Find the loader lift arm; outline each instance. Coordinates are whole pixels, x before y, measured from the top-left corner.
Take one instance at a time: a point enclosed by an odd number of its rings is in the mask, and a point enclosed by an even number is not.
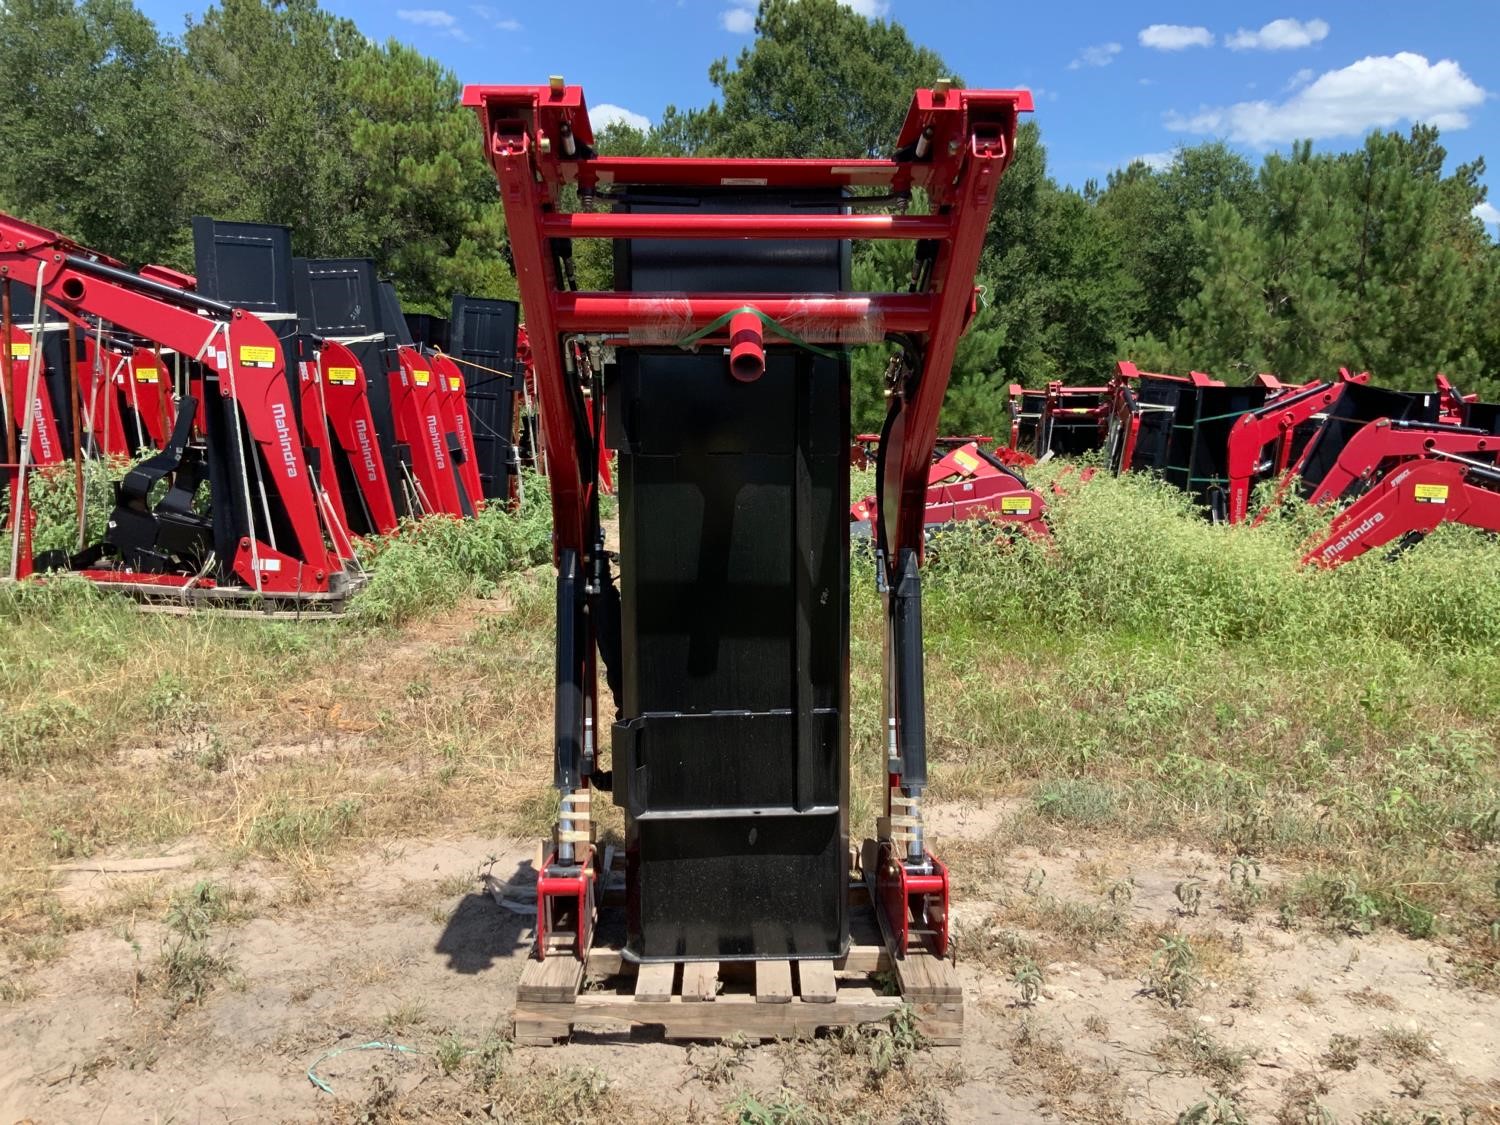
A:
[[[285,372],[285,362],[275,334],[261,321],[241,310],[185,292],[171,284],[130,273],[117,261],[93,252],[49,230],[0,214],[0,280],[13,279],[40,289],[47,304],[71,320],[90,315],[194,359],[218,377],[220,399],[225,401],[232,484],[220,497],[234,514],[224,539],[232,548],[220,564],[256,593],[295,597],[326,592],[342,575],[342,561],[324,540],[322,519],[308,473]],[[89,577],[102,581],[148,581],[154,585],[172,585],[169,577],[90,570]]]
[[[1336,517],[1324,538],[1307,552],[1302,563],[1332,568],[1372,550],[1427,534],[1443,523],[1459,523],[1500,534],[1500,472],[1494,466],[1437,450],[1401,466]]]
[[[625,346],[726,347],[735,378],[758,379],[757,352],[783,340],[808,348],[896,341],[901,349],[887,373],[887,413],[878,452],[875,539],[880,586],[887,597],[888,796],[877,882],[903,950],[910,930],[925,930],[938,950],[947,947],[946,872],[925,848],[919,806],[927,781],[919,582],[931,456],[956,345],[978,307],[975,275],[999,179],[1014,156],[1018,115],[1033,108],[1029,91],[954,90],[947,81],[916,92],[890,160],[598,158],[583,91],[558,79],[544,86],[469,86],[463,103],[479,112],[485,153],[498,179],[535,368],[554,517],[554,560],[558,569],[558,650],[554,780],[568,808],[585,809],[597,716],[593,673],[601,600],[610,588],[598,519],[600,425],[586,408],[587,370],[569,355],[575,337],[592,347]],[[571,238],[611,239],[797,240],[895,239],[915,242],[913,281],[908,293],[579,292],[571,288]],[[727,185],[754,190],[874,188],[885,194],[874,203],[904,202],[919,188],[931,204],[926,215],[849,213],[713,214],[563,211],[563,190],[575,187],[585,204],[628,186],[715,190]],[[582,912],[592,885],[551,881],[551,874],[589,869],[574,849],[589,842],[566,810],[539,894],[540,923],[546,926],[549,895],[575,898]],[[572,940],[575,956],[587,950],[587,919],[580,919]]]
[[[1391,461],[1407,461],[1439,453],[1493,457],[1500,448],[1500,437],[1483,429],[1449,425],[1435,425],[1379,419],[1362,427],[1341,451],[1335,464],[1307,499],[1313,504],[1349,498],[1351,491],[1375,481],[1383,465]]]
[[[1353,375],[1342,369],[1337,379],[1329,383],[1319,383],[1280,394],[1262,407],[1248,412],[1235,421],[1229,436],[1227,449],[1229,486],[1228,523],[1239,523],[1247,517],[1251,495],[1257,477],[1267,472],[1279,477],[1289,470],[1295,453],[1294,440],[1299,428],[1334,407],[1346,384],[1368,382],[1369,372]],[[1274,447],[1274,452],[1267,458],[1266,447]]]

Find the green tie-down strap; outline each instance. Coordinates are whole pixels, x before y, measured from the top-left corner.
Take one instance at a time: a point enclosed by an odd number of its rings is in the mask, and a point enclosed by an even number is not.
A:
[[[704,327],[676,341],[675,346],[689,351],[701,340],[728,325],[734,317],[743,313],[752,314],[758,318],[766,331],[782,338],[788,342],[813,354],[824,358],[837,359],[840,353],[816,346],[787,329],[755,307],[746,305],[729,311],[714,320]]]

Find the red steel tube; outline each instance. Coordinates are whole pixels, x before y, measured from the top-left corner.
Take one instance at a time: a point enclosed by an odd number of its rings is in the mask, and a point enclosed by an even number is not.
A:
[[[943,890],[946,881],[939,875],[923,875],[907,873],[905,880],[905,889],[908,894],[919,893],[937,893]]]
[[[564,292],[550,295],[555,327],[558,332],[627,334],[633,344],[673,344],[719,318],[750,305],[808,343],[879,343],[891,332],[920,333],[930,330],[933,313],[933,297],[923,294],[844,295],[816,297],[705,294]]]
[[[787,238],[804,239],[875,239],[942,240],[951,237],[952,224],[941,216],[906,216],[882,214],[811,214],[795,215],[574,213],[550,215],[543,220],[543,232],[550,238],[689,238],[746,240]]]
[[[729,322],[730,345],[729,364],[731,373],[736,380],[747,383],[757,381],[765,372],[765,360],[761,322],[759,316],[752,312],[742,312],[735,315]]]

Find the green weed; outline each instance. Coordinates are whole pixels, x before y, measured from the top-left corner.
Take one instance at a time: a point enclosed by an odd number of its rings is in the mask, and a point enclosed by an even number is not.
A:
[[[284,801],[276,801],[271,810],[257,817],[250,823],[245,842],[251,850],[279,858],[316,852],[349,832],[360,812],[360,803],[352,799],[341,799],[326,806],[304,809],[294,808]]]
[[[1160,940],[1159,947],[1153,955],[1144,983],[1146,994],[1156,997],[1175,1009],[1190,1003],[1201,982],[1197,969],[1197,956],[1190,942],[1182,935],[1171,935]]]
[[[520,510],[512,511],[499,504],[487,505],[473,518],[461,520],[433,516],[404,526],[391,536],[371,542],[364,552],[364,562],[370,573],[369,583],[354,598],[350,614],[355,622],[373,626],[396,626],[419,614],[455,605],[464,596],[491,594],[503,577],[551,559],[550,512],[544,478],[529,473]]]

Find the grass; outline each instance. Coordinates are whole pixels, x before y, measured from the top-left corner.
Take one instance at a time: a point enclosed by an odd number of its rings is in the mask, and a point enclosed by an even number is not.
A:
[[[456,605],[463,597],[491,595],[508,574],[550,561],[550,512],[544,480],[528,472],[520,508],[513,512],[498,506],[485,507],[472,519],[430,518],[406,525],[389,537],[371,541],[362,553],[362,562],[370,571],[370,580],[353,603],[352,620],[367,626],[396,626],[423,613]]]
[[[939,540],[923,581],[934,799],[1016,798],[1036,823],[1090,840],[1166,837],[1220,856],[1230,908],[1357,934],[1387,928],[1448,943],[1473,984],[1500,988],[1500,910],[1493,850],[1500,832],[1500,773],[1493,716],[1500,708],[1500,551],[1481,537],[1447,529],[1390,563],[1370,556],[1332,573],[1299,568],[1298,547],[1322,517],[1294,507],[1257,528],[1209,526],[1178,495],[1147,480],[1100,477],[1053,499],[1054,543],[996,545],[981,528],[962,529]],[[202,848],[306,869],[363,843],[437,831],[452,823],[492,834],[545,831],[556,805],[548,784],[552,614],[544,488],[529,480],[521,513],[488,512],[475,522],[431,521],[369,546],[371,580],[344,621],[318,624],[146,616],[76,580],[0,586],[0,946],[46,948],[78,922],[58,905],[52,863],[118,852],[149,852],[190,837]],[[855,559],[851,599],[851,742],[853,833],[867,832],[883,786],[879,713],[880,609],[866,559]],[[1096,905],[1018,893],[1012,906],[1057,942],[1118,941],[1134,887],[1116,876],[1116,889]],[[993,940],[1008,977],[1024,952]],[[1297,873],[1289,882],[1261,876],[1253,864]],[[1032,474],[1045,489],[1052,465]]]
[[[1046,823],[1105,837],[1169,837],[1217,852],[1311,869],[1319,887],[1354,882],[1355,900],[1305,887],[1293,895],[1290,917],[1308,916],[1340,928],[1381,927],[1478,944],[1493,917],[1491,848],[1500,792],[1493,710],[1500,700],[1500,552],[1484,537],[1449,528],[1391,562],[1370,555],[1335,572],[1302,569],[1297,549],[1320,516],[1295,508],[1257,528],[1212,526],[1191,512],[1182,496],[1145,478],[1097,478],[1052,502],[1055,540],[1050,547],[1021,542],[998,550],[981,528],[963,528],[941,539],[927,574],[923,607],[928,640],[929,738],[937,797],[979,799],[1000,794],[1026,796]],[[878,607],[871,592],[855,587],[855,667],[878,667]],[[1283,905],[1252,871],[1231,879],[1236,912]],[[875,755],[878,733],[856,712],[856,763]],[[856,680],[856,705],[879,701]]]

